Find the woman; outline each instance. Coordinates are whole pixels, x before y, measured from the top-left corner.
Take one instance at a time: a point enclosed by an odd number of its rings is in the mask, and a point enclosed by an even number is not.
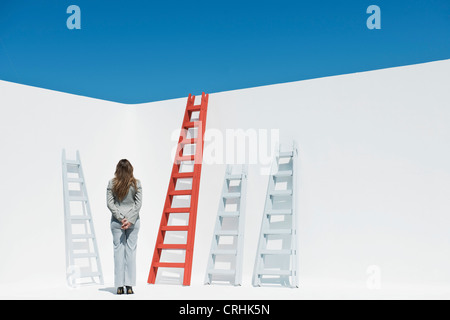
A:
[[[111,221],[111,229],[113,237],[114,251],[114,282],[117,289],[117,294],[124,294],[124,286],[126,286],[127,294],[133,294],[132,286],[135,286],[136,280],[136,256],[137,238],[140,225],[139,212],[141,208],[142,200],[142,189],[140,181],[134,178],[132,165],[128,160],[122,159],[117,164],[114,178],[109,181],[107,188],[107,205],[112,214]]]

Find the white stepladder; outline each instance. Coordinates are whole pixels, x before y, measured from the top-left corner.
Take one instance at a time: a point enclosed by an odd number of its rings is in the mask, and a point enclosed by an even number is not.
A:
[[[79,151],[76,152],[76,160],[67,160],[64,148],[62,154],[62,169],[65,223],[66,269],[66,278],[69,286],[74,287],[87,284],[104,284],[103,277],[99,254],[89,202],[86,186],[81,163]]]
[[[245,221],[245,203],[247,183],[247,165],[227,165],[214,231],[207,267],[204,284],[222,283],[229,283],[236,286],[241,285],[242,277],[243,250]]]
[[[269,179],[257,250],[252,281],[253,286],[275,285],[294,288],[298,287],[297,234],[297,205],[296,201],[297,185],[297,173],[298,151],[295,141],[286,148],[282,148],[282,146],[278,146],[272,166]]]

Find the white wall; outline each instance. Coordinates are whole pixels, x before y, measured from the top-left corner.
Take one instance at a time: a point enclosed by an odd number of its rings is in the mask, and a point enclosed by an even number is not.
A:
[[[450,65],[447,61],[347,75],[216,94],[210,99],[211,109],[216,108],[221,111],[221,127],[250,128],[280,128],[281,139],[295,138],[299,142],[302,189],[299,194],[300,212],[301,277],[338,278],[365,284],[367,266],[374,264],[382,269],[383,281],[402,282],[450,282],[450,235],[448,231],[450,220],[450,152],[449,147],[450,93],[448,89]],[[260,216],[262,203],[257,197],[264,192],[263,178],[250,176],[249,193],[253,198],[249,202],[249,215]],[[233,109],[231,113],[224,112],[228,107]]]
[[[279,129],[281,141],[296,139],[300,148],[299,205],[300,284],[317,281],[345,282],[365,289],[368,265],[379,265],[383,283],[450,284],[450,236],[447,228],[450,223],[450,128],[450,94],[447,87],[450,79],[450,60],[431,63],[226,92],[210,94],[207,129]],[[135,174],[143,183],[144,196],[138,254],[138,282],[146,283],[171,168],[172,132],[180,129],[186,98],[136,105],[124,105],[0,81],[1,125],[0,129],[2,181],[0,185],[2,204],[0,231],[0,284],[30,283],[34,285],[57,286],[65,283],[64,231],[61,168],[61,150],[65,147],[70,156],[80,149],[106,281],[112,284],[112,248],[109,227],[110,214],[105,204],[106,182],[112,177],[118,159],[128,158],[135,166]],[[206,163],[203,167],[198,214],[192,285],[202,286],[225,165]],[[249,168],[243,288],[250,286],[267,180],[256,163]],[[298,291],[290,291],[293,298]]]

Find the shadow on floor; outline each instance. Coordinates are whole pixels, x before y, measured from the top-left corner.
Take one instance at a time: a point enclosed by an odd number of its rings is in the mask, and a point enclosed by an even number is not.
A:
[[[99,291],[108,292],[115,295],[117,290],[117,288],[111,287],[106,287],[104,288],[100,288],[98,289]]]

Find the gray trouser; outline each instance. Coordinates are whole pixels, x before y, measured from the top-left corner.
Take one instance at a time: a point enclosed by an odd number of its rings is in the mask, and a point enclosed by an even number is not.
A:
[[[137,219],[135,224],[132,225],[128,230],[121,230],[121,223],[115,219],[111,219],[111,229],[113,237],[114,253],[114,283],[115,287],[128,286],[136,286],[136,255],[137,241],[140,224],[140,219]]]

